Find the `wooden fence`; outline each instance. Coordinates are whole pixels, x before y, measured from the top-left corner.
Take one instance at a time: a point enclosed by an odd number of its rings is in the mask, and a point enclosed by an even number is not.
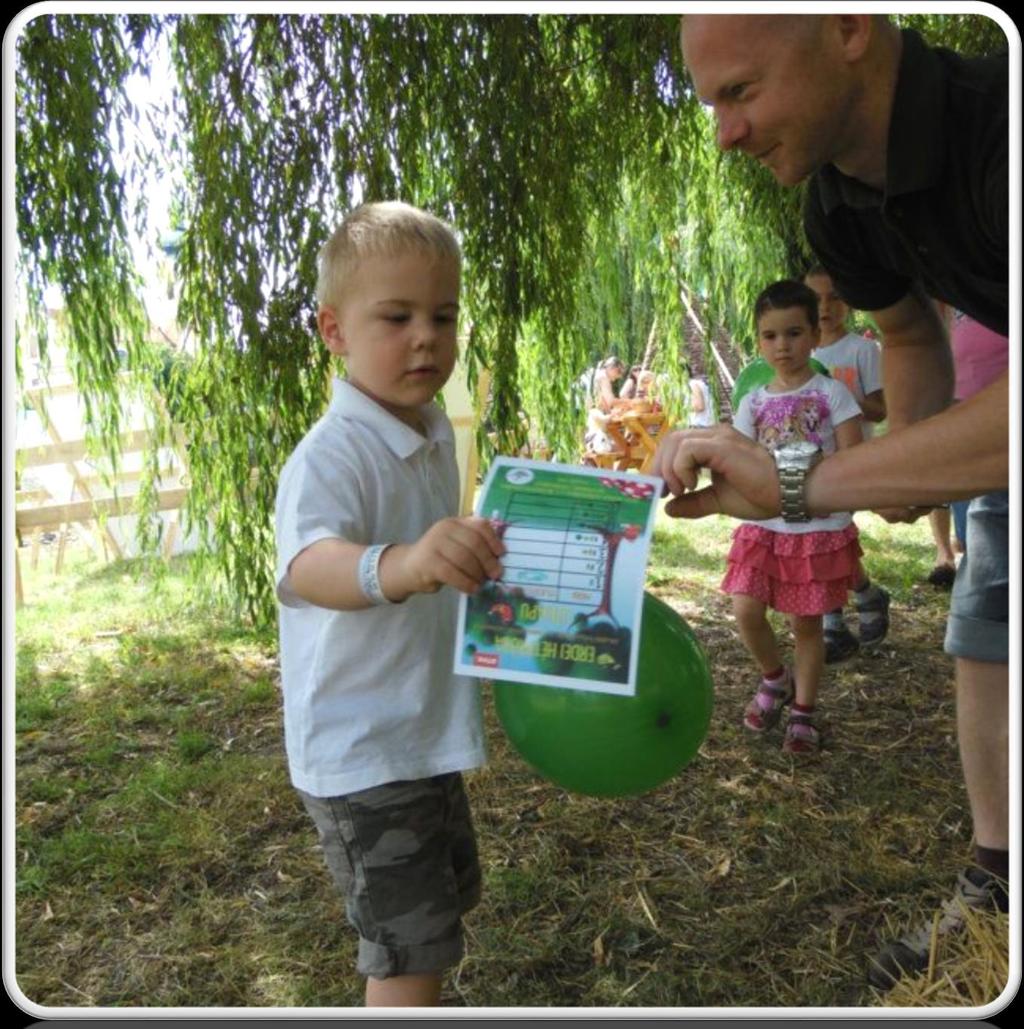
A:
[[[49,410],[56,399],[77,397],[76,385],[67,382],[53,386],[24,389],[20,406],[35,411],[47,435],[48,443],[16,441],[16,464],[24,476],[32,479],[32,469],[63,469],[62,490],[34,485],[16,492],[15,527],[19,543],[30,538],[31,567],[38,566],[44,533],[56,533],[55,572],[61,572],[71,534],[75,531],[89,549],[104,561],[125,556],[123,544],[111,530],[109,519],[136,516],[137,492],[143,471],[129,469],[118,472],[113,495],[98,495],[110,491],[103,477],[94,469],[82,467],[90,458],[82,427],[76,424],[70,439]],[[475,396],[471,395],[461,374],[453,377],[445,391],[447,410],[453,424],[462,486],[460,507],[463,514],[473,510],[478,463],[475,435],[480,410],[487,393],[487,375],[482,375]],[[186,502],[189,486],[184,434],[178,432],[169,448],[162,452],[158,477],[157,510],[174,512],[166,527],[161,550],[169,558],[180,536],[179,512]],[[122,455],[141,453],[151,444],[151,432],[136,427],[118,437]],[[19,606],[26,600],[21,569],[21,546],[15,546],[15,573],[16,601]]]
[[[107,479],[89,464],[91,455],[77,418],[63,419],[54,415],[53,404],[70,398],[75,405],[78,390],[72,382],[23,390],[20,408],[36,414],[49,442],[17,440],[15,454],[17,466],[22,477],[35,480],[34,470],[63,471],[55,487],[53,475],[43,476],[44,481],[15,492],[15,529],[20,543],[30,538],[32,567],[38,564],[44,534],[56,533],[55,571],[62,571],[67,546],[74,530],[93,553],[105,560],[124,556],[124,546],[112,529],[109,519],[136,516],[137,493],[142,470],[122,469],[114,479],[112,496]],[[162,455],[156,504],[159,510],[176,512],[170,520],[161,546],[166,557],[172,553],[179,533],[179,511],[188,495],[187,468],[184,453],[184,437],[179,433]],[[151,443],[151,432],[136,427],[118,437],[123,456],[143,452]],[[15,578],[17,604],[24,603],[24,589],[21,572],[21,546],[16,547]]]

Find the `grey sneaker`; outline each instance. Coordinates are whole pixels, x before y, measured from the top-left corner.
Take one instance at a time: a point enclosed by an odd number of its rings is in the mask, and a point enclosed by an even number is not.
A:
[[[857,653],[860,645],[856,637],[845,625],[840,629],[825,628],[823,633],[825,648],[825,664],[832,664],[843,661]]]
[[[936,924],[930,921],[885,945],[869,962],[867,977],[872,986],[884,991],[892,988],[902,976],[919,974],[928,968],[934,931],[939,937],[962,932],[965,925],[965,909],[1006,911],[1008,906],[1006,884],[996,876],[980,868],[970,867],[958,874],[957,886],[953,897],[942,904],[942,913]]]
[[[877,585],[875,598],[861,605],[854,602],[859,618],[859,633],[861,646],[870,647],[880,643],[886,638],[889,628],[889,611],[891,599],[889,592]]]

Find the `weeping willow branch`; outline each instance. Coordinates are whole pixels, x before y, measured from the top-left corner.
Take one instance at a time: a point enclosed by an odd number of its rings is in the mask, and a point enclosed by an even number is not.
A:
[[[427,207],[456,225],[465,253],[463,305],[471,383],[483,367],[492,375],[488,425],[503,452],[518,450],[529,426],[564,460],[576,459],[582,426],[566,396],[581,370],[613,349],[629,361],[641,361],[652,324],[659,326],[655,367],[682,391],[679,351],[686,315],[680,287],[685,282],[699,299],[707,342],[724,327],[740,351],[752,347],[749,303],[766,280],[797,272],[806,255],[799,219],[800,192],[781,190],[764,168],[716,151],[710,118],[697,102],[680,63],[675,15],[81,15],[45,14],[28,22],[16,44],[17,213],[20,271],[28,321],[43,329],[43,290],[56,283],[66,300],[68,354],[94,429],[112,450],[120,408],[115,377],[123,351],[134,382],[152,384],[156,358],[149,344],[130,240],[144,231],[145,205],[129,199],[156,159],[179,166],[177,279],[180,286],[179,324],[201,346],[177,377],[171,414],[185,429],[192,482],[188,513],[227,592],[254,621],[273,618],[272,521],[274,487],[281,464],[324,407],[330,361],[316,336],[313,299],[316,252],[339,217],[357,199],[399,198]],[[997,26],[979,15],[907,16],[931,38],[981,51],[1006,45]],[[166,111],[137,111],[125,85],[147,67],[158,43],[169,48],[172,64]],[[144,118],[151,120],[157,150],[147,153],[130,139]]]

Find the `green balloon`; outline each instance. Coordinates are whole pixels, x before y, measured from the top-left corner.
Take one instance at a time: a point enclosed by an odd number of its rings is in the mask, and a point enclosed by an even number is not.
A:
[[[630,697],[589,691],[509,682],[494,682],[494,698],[499,719],[513,747],[541,776],[573,792],[600,797],[635,795],[651,790],[676,774],[695,756],[708,731],[713,703],[712,677],[705,653],[689,625],[670,607],[652,595],[644,593],[635,696]]]
[[[733,388],[730,402],[733,412],[737,411],[740,403],[744,395],[754,389],[769,383],[774,376],[774,371],[763,357],[758,357],[743,368],[738,375]],[[826,366],[816,358],[812,357],[809,363],[819,373],[829,376],[830,372]]]

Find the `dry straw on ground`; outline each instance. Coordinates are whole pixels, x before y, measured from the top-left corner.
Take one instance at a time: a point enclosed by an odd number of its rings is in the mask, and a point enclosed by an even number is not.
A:
[[[885,645],[828,670],[820,701],[827,730],[823,755],[803,762],[782,753],[780,733],[752,740],[739,723],[752,687],[751,667],[717,586],[728,531],[688,528],[658,536],[649,576],[650,587],[687,619],[707,650],[717,690],[712,725],[697,757],[673,780],[641,797],[605,801],[571,794],[537,777],[511,748],[484,694],[491,764],[468,777],[484,872],[483,900],[466,920],[467,954],[445,985],[445,1003],[476,1008],[699,1008],[979,1007],[998,998],[1008,978],[1006,917],[973,918],[966,938],[940,950],[931,973],[879,996],[864,981],[868,957],[886,935],[930,915],[945,898],[970,848],[971,827],[957,752],[951,663],[941,650],[947,596],[921,584],[932,556],[926,528],[903,538],[875,529],[867,548],[877,575],[893,592],[893,627]],[[19,631],[17,784],[17,983],[30,1000],[50,1007],[346,1007],[360,1004],[363,986],[354,971],[355,942],[283,763],[275,646],[188,606],[132,599],[129,572],[116,569],[65,581],[45,617]]]

